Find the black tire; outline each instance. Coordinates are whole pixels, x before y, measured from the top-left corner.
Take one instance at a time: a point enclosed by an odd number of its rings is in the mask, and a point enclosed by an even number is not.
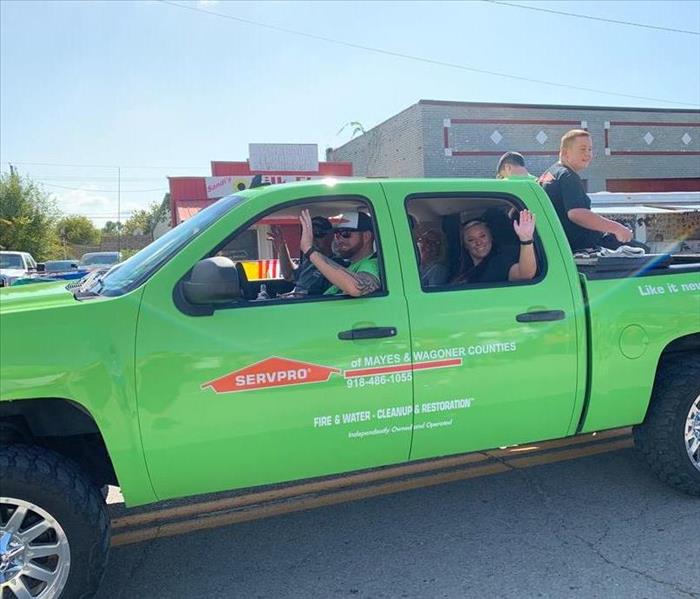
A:
[[[660,363],[654,386],[650,405],[644,422],[634,428],[635,444],[657,476],[667,484],[685,493],[700,497],[700,466],[695,466],[686,447],[685,434],[686,423],[692,407],[697,404],[700,393],[700,354],[688,354],[669,355]]]
[[[98,489],[74,462],[52,451],[40,447],[25,445],[7,445],[0,447],[0,496],[31,503],[47,513],[57,521],[68,540],[70,559],[70,569],[61,592],[53,595],[50,599],[86,599],[93,596],[97,590],[104,574],[110,546],[110,522],[104,501]],[[0,513],[0,527],[7,523],[9,503],[4,506],[6,513]],[[50,530],[48,534],[55,534],[55,530]],[[4,596],[1,589],[0,596]]]

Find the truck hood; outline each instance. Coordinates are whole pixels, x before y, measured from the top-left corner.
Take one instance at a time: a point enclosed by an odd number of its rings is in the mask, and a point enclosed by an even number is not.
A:
[[[66,281],[59,281],[55,283],[38,283],[13,287],[0,288],[0,314],[20,311],[49,308],[72,304],[77,301],[72,293],[66,289]]]

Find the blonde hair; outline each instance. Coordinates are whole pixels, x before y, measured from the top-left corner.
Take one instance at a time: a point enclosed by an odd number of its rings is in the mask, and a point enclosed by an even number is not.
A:
[[[562,136],[560,144],[560,158],[561,158],[563,151],[570,148],[574,140],[579,137],[591,137],[590,133],[583,129],[574,129],[567,132]]]

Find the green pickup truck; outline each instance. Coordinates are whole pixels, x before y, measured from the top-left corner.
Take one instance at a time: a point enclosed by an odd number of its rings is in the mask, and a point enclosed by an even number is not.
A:
[[[105,485],[119,485],[128,506],[172,498],[289,481],[633,425],[636,445],[662,480],[687,493],[700,496],[700,264],[679,256],[595,257],[575,262],[551,202],[539,186],[528,180],[326,180],[248,190],[220,199],[102,277],[69,291],[63,281],[0,290],[0,596],[7,597],[88,597],[98,589],[110,546],[109,522],[102,491]],[[367,295],[284,295],[293,285],[275,273],[252,278],[241,263],[272,256],[266,235],[273,224],[283,229],[290,244],[299,243],[301,209],[337,223],[349,212],[363,212],[371,218],[380,287]],[[504,253],[513,240],[508,220],[525,208],[536,216],[536,274],[526,280],[468,283],[456,276],[464,253],[461,231],[466,221],[489,218],[493,247]],[[415,228],[434,228],[444,240],[444,281],[430,285],[422,281]]]

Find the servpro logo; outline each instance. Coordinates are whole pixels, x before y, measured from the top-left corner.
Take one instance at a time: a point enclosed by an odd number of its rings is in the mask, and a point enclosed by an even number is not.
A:
[[[271,357],[264,360],[230,373],[201,385],[201,389],[210,388],[217,393],[227,393],[274,387],[278,387],[323,382],[327,382],[333,373],[340,373],[341,369],[277,357]]]

